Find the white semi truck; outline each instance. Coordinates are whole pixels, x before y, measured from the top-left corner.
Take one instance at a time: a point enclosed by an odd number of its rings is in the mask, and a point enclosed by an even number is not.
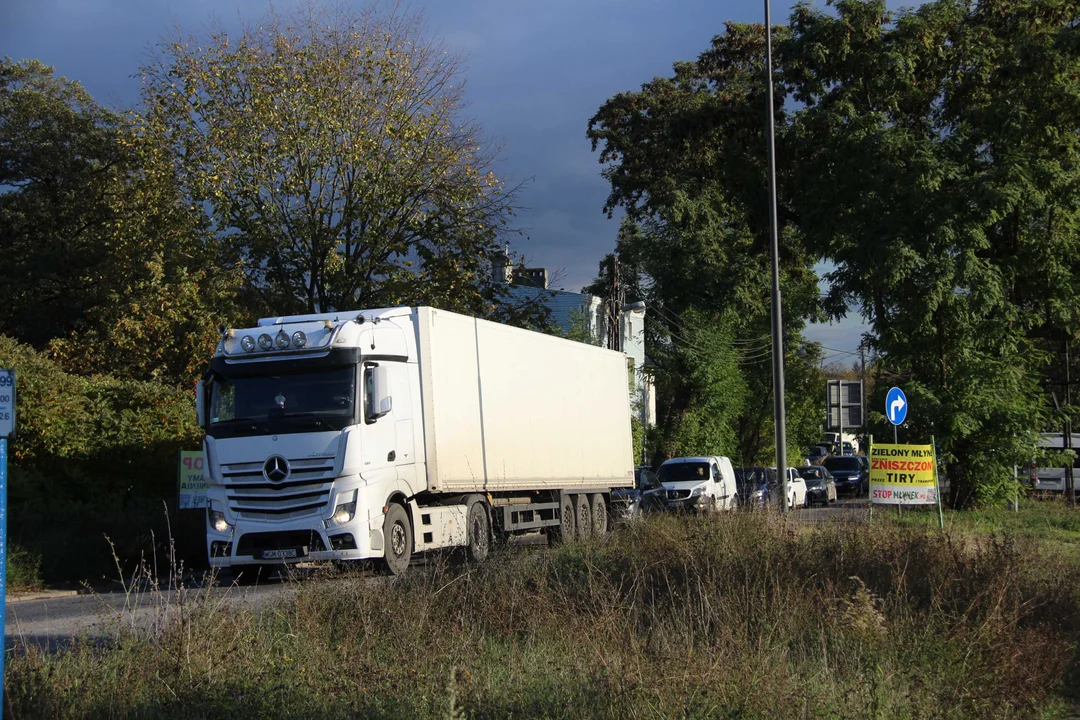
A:
[[[628,367],[622,353],[427,307],[381,309],[262,319],[254,329],[226,329],[197,394],[208,478],[207,545],[213,568],[305,561],[377,559],[393,575],[405,571],[414,553],[461,546],[474,561],[483,560],[491,544],[512,534],[539,530],[563,541],[607,531],[610,490],[634,485]]]

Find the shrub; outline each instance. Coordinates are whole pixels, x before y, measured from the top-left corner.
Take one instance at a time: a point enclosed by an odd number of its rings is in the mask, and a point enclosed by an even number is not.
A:
[[[71,375],[41,353],[0,336],[0,366],[17,370],[17,438],[13,441],[10,486],[9,531],[13,540],[40,556],[44,581],[97,579],[115,567],[105,535],[111,536],[124,561],[137,560],[140,554],[155,552],[153,538],[167,539],[166,506],[175,510],[177,450],[197,445],[199,436],[194,414],[193,393],[160,383],[120,380],[106,376],[83,377]]]

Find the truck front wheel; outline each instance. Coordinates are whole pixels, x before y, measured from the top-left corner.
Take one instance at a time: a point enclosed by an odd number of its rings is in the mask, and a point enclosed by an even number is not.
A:
[[[384,563],[387,573],[395,576],[404,573],[410,564],[413,547],[413,538],[411,524],[404,508],[400,505],[393,503],[389,507],[384,519],[383,531],[385,548],[384,553]]]

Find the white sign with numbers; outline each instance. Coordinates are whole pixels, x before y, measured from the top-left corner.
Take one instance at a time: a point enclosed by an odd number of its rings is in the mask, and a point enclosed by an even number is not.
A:
[[[0,438],[9,438],[14,435],[15,425],[15,374],[13,370],[5,369],[0,369]]]

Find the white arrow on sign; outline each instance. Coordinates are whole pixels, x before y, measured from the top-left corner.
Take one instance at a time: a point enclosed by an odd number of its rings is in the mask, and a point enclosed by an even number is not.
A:
[[[890,416],[892,421],[895,422],[899,412],[904,409],[905,401],[903,397],[898,397],[890,404]]]

